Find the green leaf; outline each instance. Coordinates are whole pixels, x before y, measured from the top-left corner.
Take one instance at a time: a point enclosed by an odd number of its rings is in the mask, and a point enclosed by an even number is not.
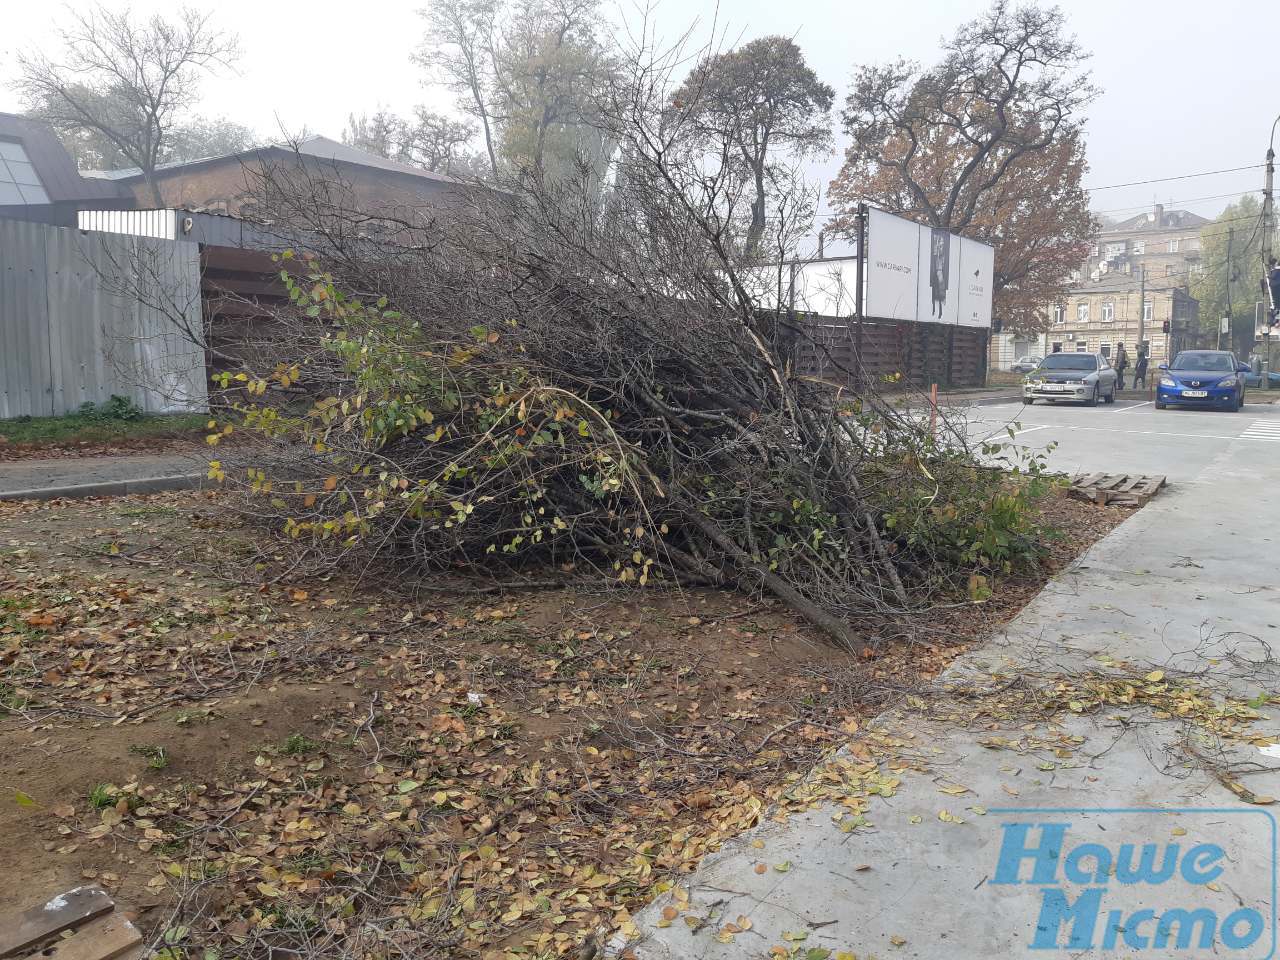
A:
[[[407,794],[417,789],[421,786],[420,782],[410,779],[406,779],[399,782],[397,786],[398,793]]]
[[[36,803],[32,797],[21,791],[15,791],[14,799],[19,806],[26,807],[31,807],[36,806]]]

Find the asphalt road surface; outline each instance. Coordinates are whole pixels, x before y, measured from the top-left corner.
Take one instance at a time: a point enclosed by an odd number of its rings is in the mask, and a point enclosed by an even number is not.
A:
[[[1093,472],[1160,474],[1179,482],[1212,482],[1227,464],[1280,465],[1280,405],[1249,403],[1248,398],[1241,412],[1156,409],[1151,402],[1123,402],[1095,407],[1066,403],[1025,405],[1019,402],[971,408],[951,415],[953,423],[966,422],[970,439],[1009,440],[1007,429],[1014,429],[1013,443],[1040,451],[1057,444],[1049,455],[1049,466],[1066,473]]]

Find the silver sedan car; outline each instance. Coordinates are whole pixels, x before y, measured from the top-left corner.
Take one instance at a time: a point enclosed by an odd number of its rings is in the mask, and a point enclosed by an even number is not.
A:
[[[1037,368],[1026,376],[1023,388],[1023,396],[1026,403],[1031,404],[1037,399],[1051,401],[1072,400],[1094,407],[1101,401],[1112,404],[1116,397],[1118,377],[1107,358],[1099,353],[1059,352],[1045,357]]]

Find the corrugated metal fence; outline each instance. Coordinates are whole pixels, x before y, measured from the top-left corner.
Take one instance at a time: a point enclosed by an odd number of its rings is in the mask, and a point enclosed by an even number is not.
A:
[[[197,244],[61,228],[35,223],[0,219],[0,418],[56,415],[74,411],[85,402],[101,403],[115,394],[128,397],[149,413],[207,409],[204,351],[198,344],[202,331],[199,255]]]

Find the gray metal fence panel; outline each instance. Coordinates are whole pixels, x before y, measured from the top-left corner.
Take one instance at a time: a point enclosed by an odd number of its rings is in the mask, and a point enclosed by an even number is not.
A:
[[[0,418],[51,415],[53,411],[51,386],[46,256],[43,225],[18,221],[0,220],[0,290]]]
[[[15,221],[0,221],[0,417],[67,414],[86,402],[100,403],[117,394],[128,397],[149,413],[207,409],[204,353],[198,342],[202,332],[198,246],[193,243],[76,230]]]

